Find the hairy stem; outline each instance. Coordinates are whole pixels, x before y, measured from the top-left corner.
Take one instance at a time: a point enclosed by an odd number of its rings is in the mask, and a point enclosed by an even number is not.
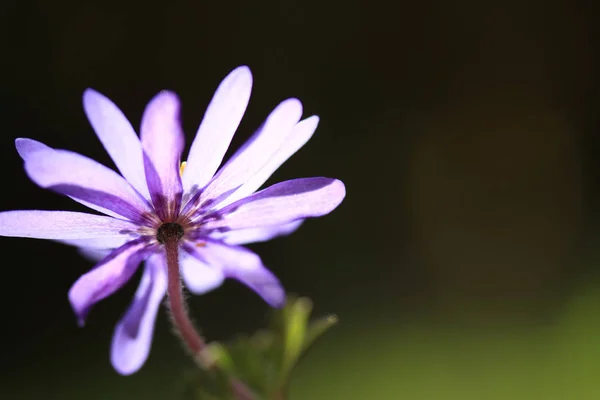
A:
[[[175,329],[177,330],[186,346],[194,356],[198,356],[207,346],[205,341],[198,333],[193,325],[187,312],[187,308],[184,301],[181,283],[178,255],[178,247],[179,238],[175,235],[165,235],[164,244],[167,262],[168,285],[167,292],[169,305]]]
[[[203,351],[207,348],[207,344],[194,327],[188,314],[183,295],[180,275],[178,254],[179,250],[179,241],[181,237],[180,227],[165,224],[163,229],[160,232],[159,239],[165,248],[167,265],[168,288],[167,286],[168,302],[174,327],[178,332],[184,343],[197,361],[205,368],[214,368],[215,365],[212,360],[202,357]],[[254,400],[255,397],[251,390],[242,382],[234,378],[230,380],[231,390],[236,400]]]

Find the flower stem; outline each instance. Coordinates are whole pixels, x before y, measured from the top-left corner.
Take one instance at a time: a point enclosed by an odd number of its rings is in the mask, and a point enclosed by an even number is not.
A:
[[[168,296],[168,301],[174,326],[178,332],[186,346],[194,356],[198,356],[207,347],[206,343],[196,330],[191,321],[187,311],[183,296],[179,266],[178,252],[179,248],[179,237],[176,235],[170,235],[166,234],[164,238],[164,245],[166,253],[168,282],[167,292]],[[211,365],[203,365],[207,368]]]
[[[208,359],[204,354],[207,344],[197,331],[190,319],[184,299],[182,289],[178,255],[179,249],[179,242],[181,235],[178,229],[167,225],[160,233],[160,241],[164,246],[166,254],[167,266],[167,274],[168,284],[167,288],[168,302],[174,327],[179,334],[183,341],[198,363],[203,367],[208,369],[216,367],[213,360]],[[242,382],[235,378],[231,378],[230,383],[231,390],[236,400],[254,400],[255,397],[251,390]]]

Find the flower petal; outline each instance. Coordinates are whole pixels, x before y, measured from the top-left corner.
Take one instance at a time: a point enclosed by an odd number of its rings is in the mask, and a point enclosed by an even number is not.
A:
[[[206,293],[218,287],[223,283],[225,276],[220,266],[207,264],[199,255],[197,249],[191,245],[185,247],[186,252],[181,252],[180,268],[183,280],[189,291],[197,295]]]
[[[259,256],[247,249],[237,246],[232,246],[211,241],[208,241],[204,247],[198,248],[197,256],[203,259],[207,264],[221,268],[227,277],[236,279],[243,283],[258,294],[272,307],[280,307],[284,305],[285,301],[285,292],[280,282],[271,271],[264,267]]]
[[[128,221],[102,216],[76,212],[62,211],[18,210],[0,212],[0,236],[36,238],[41,239],[75,240],[96,239],[120,239],[131,233],[135,232],[137,226]]]
[[[118,290],[129,280],[136,270],[140,262],[145,258],[146,254],[143,250],[148,245],[142,239],[130,242],[114,251],[105,258],[93,269],[89,272],[81,276],[74,284],[69,291],[69,299],[73,309],[78,319],[79,324],[83,325],[86,317],[91,307],[97,302],[109,296]]]
[[[301,121],[295,125],[290,134],[272,157],[268,160],[266,164],[230,196],[225,199],[219,206],[222,207],[250,195],[260,188],[280,166],[308,142],[314,133],[319,123],[319,118],[316,116],[312,116]]]
[[[145,178],[142,147],[139,139],[131,124],[119,108],[110,100],[100,93],[92,89],[87,89],[83,96],[83,106],[88,119],[99,139],[121,173],[134,188],[147,199],[150,199]]]
[[[271,186],[253,195],[238,201],[216,212],[220,218],[204,223],[205,229],[224,228],[230,230],[256,228],[288,223],[300,219],[322,216],[334,210],[341,202],[345,195],[345,187],[341,181],[329,178],[303,178],[282,182]]]
[[[148,358],[152,342],[155,322],[158,310],[162,300],[165,296],[167,285],[166,266],[161,253],[150,257],[146,262],[144,272],[133,301],[123,317],[116,326],[111,346],[111,362],[117,372],[123,375],[129,375],[138,371]]]
[[[176,95],[172,92],[162,91],[151,100],[146,109],[142,118],[141,131],[141,141],[145,156],[144,163],[146,178],[151,198],[158,215],[163,219],[173,215],[172,212],[179,209],[179,204],[182,187],[179,170],[181,153],[184,145],[184,138],[181,128],[179,118],[180,104]]]
[[[280,225],[249,229],[244,229],[222,232],[224,233],[216,232],[210,235],[216,239],[221,239],[226,243],[232,245],[242,245],[252,243],[267,241],[280,236],[285,236],[290,234],[297,230],[304,221],[305,220],[298,220],[290,223]]]
[[[16,144],[17,150],[25,162],[25,169],[31,179],[37,184],[44,188],[48,188],[64,194],[85,205],[100,212],[110,211],[134,221],[139,221],[142,214],[150,211],[148,206],[140,195],[119,174],[89,158],[69,151],[52,149],[38,142],[28,139],[17,139]]]
[[[56,240],[57,242],[72,246],[93,249],[106,249],[113,250],[121,246],[130,241],[139,237],[139,235],[132,233],[121,233],[123,234],[116,235],[109,237],[103,238],[81,239]]]
[[[298,122],[302,113],[302,105],[299,100],[293,98],[283,101],[271,113],[260,129],[235,153],[219,171],[205,189],[202,196],[204,200],[213,200],[224,194],[237,189],[265,165],[280,146],[293,128]]]
[[[95,262],[99,262],[110,254],[114,249],[109,249],[87,248],[79,248],[78,251],[82,256],[90,261]]]
[[[30,155],[30,154],[36,151],[41,150],[52,150],[52,148],[42,143],[32,139],[22,138],[17,138],[15,141],[15,146],[20,156],[25,162]]]
[[[190,149],[186,168],[183,173],[183,186],[186,193],[193,188],[202,189],[212,178],[221,163],[233,136],[238,127],[247,107],[250,97],[252,85],[252,76],[249,68],[245,66],[240,66],[227,75],[217,89],[207,109]]]

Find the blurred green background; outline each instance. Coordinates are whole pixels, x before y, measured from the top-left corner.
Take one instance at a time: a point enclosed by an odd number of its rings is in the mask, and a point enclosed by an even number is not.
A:
[[[599,252],[600,146],[596,15],[588,2],[559,0],[541,1],[343,1],[113,1],[4,2],[0,16],[0,113],[3,125],[0,137],[1,209],[84,209],[73,202],[38,188],[27,179],[12,143],[17,136],[31,137],[55,147],[72,149],[113,166],[86,121],[81,104],[82,90],[91,86],[114,100],[137,127],[146,102],[161,89],[170,88],[180,94],[188,146],[217,84],[236,65],[249,64],[255,76],[252,103],[233,143],[234,149],[248,137],[277,102],[294,95],[303,101],[306,113],[322,116],[315,138],[274,175],[272,182],[304,176],[332,176],[346,182],[348,197],[332,215],[306,223],[295,235],[253,247],[290,291],[314,299],[315,315],[336,313],[342,321],[320,341],[294,374],[291,399],[600,399],[600,295]],[[77,328],[65,294],[77,277],[92,266],[72,249],[49,242],[2,238],[0,393],[1,399],[174,399],[184,369],[192,366],[162,314],[159,318],[152,353],[142,371],[130,377],[119,377],[110,367],[108,353],[112,330],[135,290],[136,280],[94,309],[85,328]],[[209,340],[224,340],[264,325],[267,306],[244,286],[232,281],[206,296],[189,298],[193,316]]]

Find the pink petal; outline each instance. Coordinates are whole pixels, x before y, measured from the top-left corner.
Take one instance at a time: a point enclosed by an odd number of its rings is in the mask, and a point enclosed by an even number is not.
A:
[[[243,116],[249,101],[252,87],[252,76],[249,68],[244,65],[233,70],[222,82],[217,89],[207,109],[190,149],[186,167],[182,177],[184,189],[187,192],[194,187],[201,189],[210,181],[221,163],[233,136]]]
[[[123,317],[116,326],[111,346],[111,362],[117,372],[123,375],[129,375],[138,371],[143,365],[147,359],[150,351],[156,318],[160,305],[165,296],[167,285],[166,266],[161,253],[150,257],[146,262],[144,272],[133,301]]]
[[[225,228],[232,230],[254,228],[284,224],[300,219],[323,216],[334,210],[341,202],[345,195],[345,187],[341,181],[329,178],[304,178],[278,183],[253,195],[238,201],[217,212],[220,218],[205,223],[204,227],[208,229],[219,228]]]
[[[141,143],[131,124],[119,108],[109,99],[100,93],[92,89],[87,89],[83,96],[83,106],[89,121],[104,147],[121,173],[133,187],[147,199],[150,199],[145,177]]]
[[[36,238],[40,239],[73,240],[99,239],[106,240],[120,240],[128,236],[128,232],[136,232],[137,226],[127,221],[109,217],[76,212],[62,211],[17,210],[0,212],[0,236]]]

